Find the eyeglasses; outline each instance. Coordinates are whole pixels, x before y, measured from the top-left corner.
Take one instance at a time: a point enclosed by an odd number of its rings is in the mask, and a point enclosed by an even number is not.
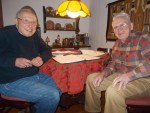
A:
[[[115,31],[119,31],[118,30],[126,28],[127,25],[128,27],[128,24],[127,23],[123,23],[123,24],[118,25],[120,26],[116,26],[112,29]]]
[[[23,22],[23,24],[30,24],[34,26],[38,25],[36,24],[38,23],[34,21],[30,21],[25,18],[19,18],[19,17],[17,18]]]

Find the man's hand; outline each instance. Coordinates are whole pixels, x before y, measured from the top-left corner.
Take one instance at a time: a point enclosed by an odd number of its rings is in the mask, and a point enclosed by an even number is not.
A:
[[[97,75],[94,79],[93,82],[94,87],[95,87],[99,86],[102,81],[103,81],[104,77],[104,75],[102,74]]]
[[[32,67],[32,62],[29,60],[25,58],[16,58],[15,65],[16,67],[23,68]]]
[[[43,63],[43,62],[42,58],[38,56],[39,57],[33,58],[31,62],[33,63],[31,64],[37,67],[41,66]]]
[[[118,85],[119,83],[119,89],[117,90],[120,90],[123,86],[124,90],[125,88],[127,84],[127,83],[131,81],[127,74],[123,74],[121,75],[120,75],[114,79],[113,83],[113,87],[115,87],[117,83]]]

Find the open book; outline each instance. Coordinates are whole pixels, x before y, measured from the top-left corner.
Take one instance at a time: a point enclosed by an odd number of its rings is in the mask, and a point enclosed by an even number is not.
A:
[[[87,60],[99,59],[101,54],[102,56],[104,53],[102,54],[103,53],[96,54],[98,53],[92,55],[91,53],[90,55],[86,54],[72,55],[73,54],[69,55],[62,56],[60,55],[52,58],[55,60],[60,63],[69,63],[82,61]]]

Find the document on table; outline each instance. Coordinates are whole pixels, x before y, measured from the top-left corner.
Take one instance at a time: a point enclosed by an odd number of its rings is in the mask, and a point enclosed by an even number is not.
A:
[[[77,55],[66,55],[64,56],[59,56],[53,57],[53,59],[60,63],[69,63],[82,61],[85,59],[75,56]]]
[[[88,50],[79,50],[83,53],[82,54],[86,55],[95,56],[100,56],[106,54],[104,52],[100,51]]]
[[[80,55],[73,55],[59,56],[53,57],[53,59],[60,63],[69,63],[82,61],[87,60],[99,59],[99,57],[95,57],[87,55],[82,55],[84,54]]]
[[[79,50],[83,53],[81,54],[75,54],[63,55],[65,56],[61,55],[60,55],[53,57],[53,59],[60,63],[69,63],[82,61],[86,60],[90,60],[99,59],[101,55],[104,55],[105,53],[101,51],[87,50]]]
[[[101,57],[94,56],[83,54],[79,55],[76,55],[76,56],[84,59],[85,60],[90,60],[99,59]]]
[[[81,54],[81,52],[79,51],[68,51],[70,50],[64,51],[57,51],[59,50],[52,52],[52,55],[55,56],[60,55],[73,54]]]

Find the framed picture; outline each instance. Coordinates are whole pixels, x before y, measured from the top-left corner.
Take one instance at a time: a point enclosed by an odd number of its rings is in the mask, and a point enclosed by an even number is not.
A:
[[[112,24],[112,21],[114,14],[121,12],[125,12],[130,15],[131,19],[131,22],[133,22],[134,28],[134,30],[141,32],[148,33],[146,32],[150,32],[150,7],[149,9],[150,0],[119,0],[108,4],[108,17],[107,22],[106,39],[108,41],[113,41],[117,40],[117,38],[114,34],[111,24]]]
[[[113,17],[114,15],[115,14],[125,10],[124,0],[119,0],[121,1],[116,1],[108,4],[108,13],[107,24],[106,37],[106,41],[116,41],[117,39],[117,37],[115,37],[112,26],[111,27]]]

